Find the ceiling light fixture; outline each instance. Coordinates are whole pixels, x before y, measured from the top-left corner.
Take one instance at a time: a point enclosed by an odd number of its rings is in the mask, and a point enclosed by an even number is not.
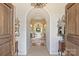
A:
[[[32,6],[35,8],[42,8],[46,6],[48,4],[46,3],[31,3],[31,7]]]

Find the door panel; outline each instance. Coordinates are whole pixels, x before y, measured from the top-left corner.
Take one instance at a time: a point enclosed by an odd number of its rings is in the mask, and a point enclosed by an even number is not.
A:
[[[75,10],[76,6],[75,4],[74,6],[73,6],[68,9],[68,15],[69,13],[68,17],[69,15],[68,22],[68,33],[71,34],[75,34],[76,32],[76,20],[75,22],[76,18],[76,8]]]
[[[79,35],[79,6],[77,6],[77,11],[76,9],[77,15],[77,17],[76,22],[77,26],[75,27],[77,27],[76,34]],[[79,5],[79,4],[78,3],[78,5]]]
[[[8,53],[11,53],[10,48],[10,43],[8,41],[4,43],[5,44],[0,45],[0,52],[1,50],[0,55],[8,55]]]
[[[79,50],[78,52],[79,48],[78,49],[79,45],[79,4],[75,3],[71,4],[71,3],[67,5],[66,8],[66,14],[67,12],[66,16],[67,24],[66,22],[67,28],[66,26],[67,31],[64,33],[66,33],[65,38],[66,36],[65,40],[66,44],[65,43],[67,55],[71,55],[72,57],[72,55],[77,56],[78,55],[79,57]],[[71,51],[71,49],[72,49],[72,50]]]
[[[10,35],[4,35],[6,36],[2,35],[4,36],[0,36],[0,45],[1,45],[6,42],[10,41]]]
[[[13,16],[12,18],[13,13],[12,15],[12,10],[8,5],[0,3],[0,55],[12,55],[13,43],[13,30],[12,32],[13,28],[13,18],[12,20]]]
[[[3,8],[0,3],[0,35],[3,35],[3,25],[4,27],[3,23],[4,19],[3,21]]]

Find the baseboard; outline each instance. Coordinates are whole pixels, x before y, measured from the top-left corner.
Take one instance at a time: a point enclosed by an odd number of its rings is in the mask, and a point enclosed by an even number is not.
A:
[[[19,56],[28,56],[25,54],[20,53],[20,54],[17,55]]]
[[[27,53],[19,52],[18,51],[18,56],[27,56]]]
[[[50,56],[58,56],[58,52],[50,52]]]

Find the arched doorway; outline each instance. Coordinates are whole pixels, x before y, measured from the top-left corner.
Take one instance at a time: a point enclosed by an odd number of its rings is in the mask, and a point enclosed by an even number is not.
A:
[[[45,19],[43,18],[38,19],[34,18],[32,18],[30,22],[30,31],[31,29],[30,33],[30,37],[32,44],[32,46],[46,46],[46,26],[47,24]]]
[[[27,40],[27,47],[29,51],[29,48],[31,48],[34,45],[32,43],[33,43],[38,46],[40,45],[40,46],[45,46],[48,49],[48,52],[50,50],[50,18],[48,12],[45,9],[38,8],[38,9],[37,8],[33,8],[29,12],[27,16],[27,38],[28,40]],[[45,28],[42,29],[45,31],[45,34],[43,33],[43,36],[41,35],[42,31],[41,28],[43,25]],[[41,40],[38,39],[35,39],[37,36],[35,37],[35,34],[37,35],[38,34],[38,36]],[[33,37],[32,36],[34,36],[34,39],[35,41],[32,41]],[[45,35],[45,42],[44,39],[42,38]],[[38,43],[35,43],[35,41],[37,40]],[[45,23],[43,24],[43,22]],[[32,34],[31,32],[33,32]],[[40,35],[42,36],[40,37]],[[34,30],[32,31],[32,30]],[[34,34],[34,33],[36,33]],[[33,24],[34,23],[34,24]],[[36,27],[35,27],[36,26]],[[46,27],[45,26],[46,26]],[[32,27],[32,28],[31,28]],[[34,28],[33,28],[34,27]],[[33,31],[34,31],[34,32]],[[38,33],[39,32],[39,33]],[[32,38],[32,39],[31,39]],[[42,39],[43,39],[43,40]],[[43,43],[42,43],[43,42]]]

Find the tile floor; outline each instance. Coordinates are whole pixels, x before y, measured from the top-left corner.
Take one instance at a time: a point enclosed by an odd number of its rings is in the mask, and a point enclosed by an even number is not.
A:
[[[42,46],[32,46],[29,50],[28,52],[28,56],[50,56],[46,47]]]

